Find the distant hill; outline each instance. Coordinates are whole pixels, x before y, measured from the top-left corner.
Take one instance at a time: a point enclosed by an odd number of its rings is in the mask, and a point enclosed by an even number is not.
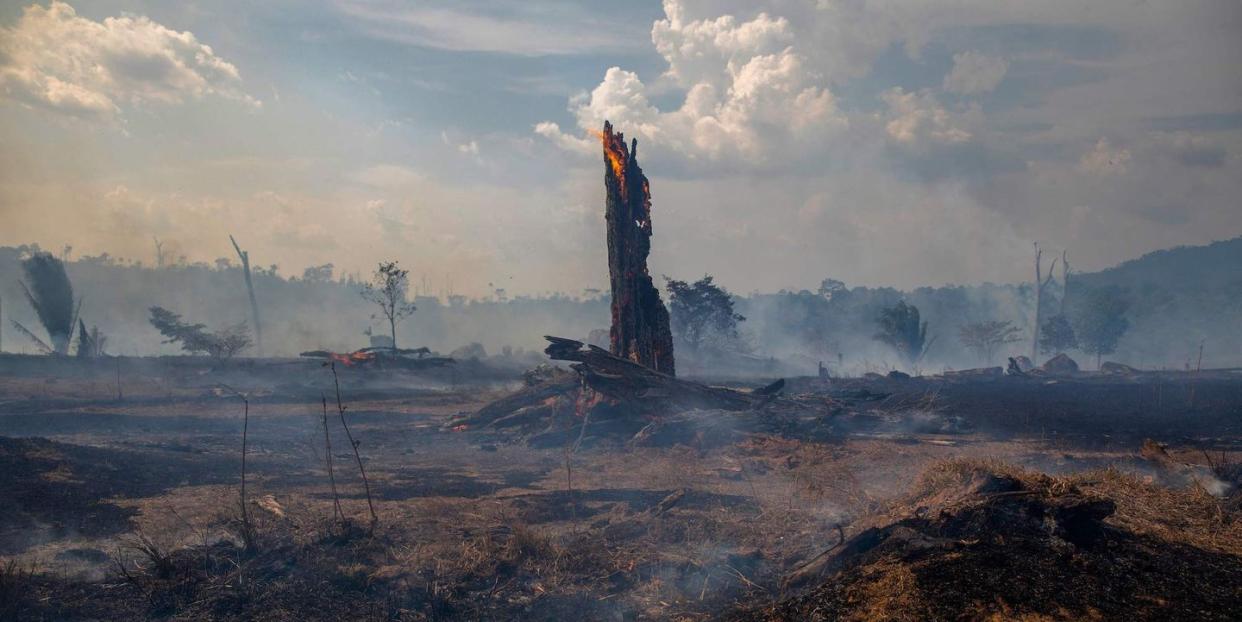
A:
[[[1124,289],[1132,303],[1128,316],[1131,326],[1119,349],[1131,363],[1175,366],[1180,359],[1181,367],[1198,365],[1198,348],[1203,345],[1203,366],[1242,366],[1242,236],[1202,246],[1180,247],[1153,252],[1103,271],[1071,276],[1071,290],[1075,287],[1117,286]]]
[[[1092,273],[1084,273],[1078,276],[1091,286],[1113,285],[1139,290],[1154,286],[1169,290],[1186,290],[1236,287],[1242,280],[1242,236],[1212,243],[1205,246],[1185,246],[1151,252],[1138,258],[1124,262],[1112,268]]]

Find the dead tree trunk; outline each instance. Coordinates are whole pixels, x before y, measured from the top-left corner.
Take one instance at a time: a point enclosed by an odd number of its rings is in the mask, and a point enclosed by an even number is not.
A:
[[[1036,278],[1034,283],[1035,289],[1035,319],[1032,331],[1032,341],[1031,360],[1033,364],[1037,364],[1040,332],[1042,327],[1043,317],[1043,306],[1044,292],[1052,280],[1057,260],[1054,258],[1053,262],[1048,271],[1046,278],[1043,276],[1041,263],[1042,257],[1042,252],[1037,242],[1035,246],[1036,252],[1035,258]]]
[[[163,250],[163,244],[157,237],[153,236],[153,239],[156,251],[156,269],[164,269],[165,258]]]
[[[249,260],[248,251],[242,251],[231,234],[230,239],[241,261],[251,309],[254,326],[256,351],[259,357],[263,357],[263,347],[262,334],[258,307],[253,287]]]
[[[1068,286],[1070,273],[1070,269],[1067,258],[1067,251],[1063,251],[1061,259],[1062,265],[1062,293],[1059,306],[1059,314],[1065,317],[1066,311],[1066,301],[1068,297]]]
[[[612,301],[611,312],[610,348],[612,353],[670,376],[675,375],[673,345],[668,313],[649,274],[647,265],[652,229],[649,184],[636,159],[637,141],[633,140],[628,150],[622,133],[614,133],[611,124],[606,121],[601,136],[605,165],[607,240]]]

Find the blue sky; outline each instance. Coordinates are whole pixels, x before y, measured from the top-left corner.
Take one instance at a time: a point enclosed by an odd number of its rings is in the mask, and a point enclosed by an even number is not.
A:
[[[0,217],[0,244],[72,245],[77,255],[105,253],[152,261],[155,236],[192,262],[230,256],[227,234],[237,235],[260,264],[276,263],[286,275],[323,262],[362,273],[380,259],[397,258],[435,290],[480,295],[499,285],[513,293],[572,292],[605,284],[600,154],[586,132],[608,120],[638,141],[655,203],[653,271],[682,279],[709,272],[735,291],[812,287],[827,276],[854,284],[915,285],[1028,279],[1031,242],[1067,250],[1076,269],[1097,269],[1157,248],[1242,235],[1242,42],[1242,6],[1234,2],[833,1],[697,2],[401,2],[386,0],[158,2],[95,0],[89,3],[4,3],[0,8]]]

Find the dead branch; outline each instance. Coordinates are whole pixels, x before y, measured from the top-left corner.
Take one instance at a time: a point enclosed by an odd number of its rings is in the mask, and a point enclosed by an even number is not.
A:
[[[825,566],[828,554],[845,544],[845,535],[842,527],[838,522],[835,526],[839,538],[838,542],[799,566],[787,576],[784,582],[786,586],[798,585],[820,574]]]
[[[246,496],[247,458],[248,430],[248,397],[230,386],[221,384],[219,386],[242,400],[244,406],[241,457],[240,490],[241,535],[243,540],[243,545],[246,550],[253,550],[256,544],[254,535],[253,526],[250,520]]]
[[[330,366],[333,375],[336,398],[340,420],[353,449],[363,482],[371,519],[370,527],[372,532],[378,524],[379,520],[375,510],[367,476],[360,455],[359,442],[354,439],[348,427],[345,416],[345,408],[341,400],[338,375],[333,362]]]
[[[241,261],[250,304],[253,317],[257,356],[262,357],[264,352],[263,350],[262,331],[258,307],[253,285],[248,251],[242,251],[233,236],[230,233],[229,238]]]
[[[344,521],[344,515],[341,509],[340,502],[334,475],[333,459],[328,424],[328,416],[326,396],[321,395],[323,413],[322,424],[324,433],[325,443],[326,462],[334,505],[334,521]]]

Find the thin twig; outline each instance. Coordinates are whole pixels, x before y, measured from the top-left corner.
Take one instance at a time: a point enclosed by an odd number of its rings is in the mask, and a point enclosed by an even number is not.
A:
[[[342,404],[339,385],[339,378],[333,362],[330,366],[333,375],[336,398],[340,420],[353,449],[363,482],[371,519],[371,531],[378,525],[379,520],[375,511],[368,481],[359,452],[359,442],[354,439],[348,427],[345,416],[345,408]]]
[[[328,474],[329,476],[334,505],[334,521],[344,521],[344,515],[341,509],[340,502],[335,480],[331,445],[328,424],[328,417],[326,397],[321,394],[323,410],[323,417],[322,421],[325,440],[326,460]]]
[[[242,442],[240,498],[245,544],[247,548],[252,548],[251,536],[251,528],[246,500],[246,466],[248,435],[248,400],[245,396],[241,396],[244,404],[244,416]]]
[[[253,534],[246,501],[246,485],[248,433],[248,399],[246,395],[227,385],[222,384],[218,385],[232,393],[243,401],[244,409],[241,460],[240,499],[240,507],[242,526],[242,534],[243,544],[246,549],[252,549],[254,545]]]
[[[795,574],[811,566],[822,558],[830,553],[845,543],[845,535],[842,527],[839,523],[834,526],[838,533],[839,541],[827,549],[802,564],[795,570]]]

